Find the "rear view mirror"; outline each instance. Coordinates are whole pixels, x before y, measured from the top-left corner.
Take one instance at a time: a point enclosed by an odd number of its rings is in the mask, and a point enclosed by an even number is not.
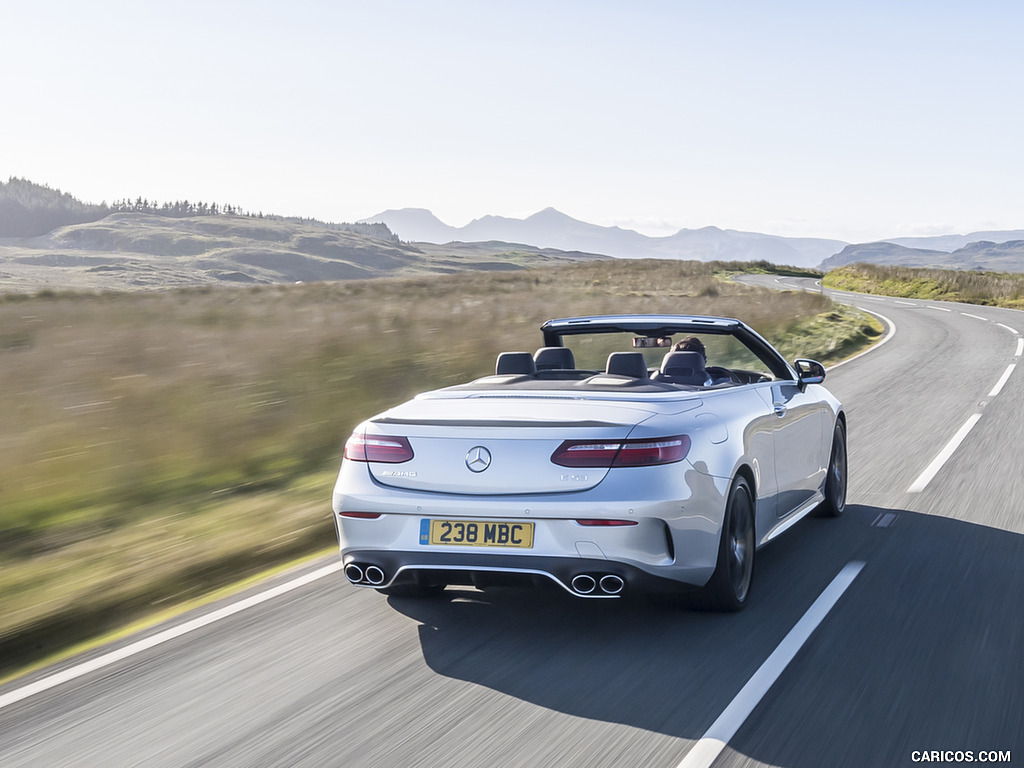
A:
[[[634,337],[632,341],[633,348],[662,348],[671,347],[673,341],[671,337]]]
[[[798,359],[795,363],[795,367],[797,372],[799,381],[801,385],[814,384],[819,384],[824,381],[826,374],[824,366],[820,363],[816,361],[807,359]]]

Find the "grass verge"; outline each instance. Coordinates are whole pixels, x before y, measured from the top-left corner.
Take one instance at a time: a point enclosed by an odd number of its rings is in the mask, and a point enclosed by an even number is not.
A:
[[[856,264],[835,269],[825,275],[822,283],[829,288],[871,294],[930,300],[940,300],[1019,309],[1024,309],[1024,274],[970,271],[925,269],[867,264]]]

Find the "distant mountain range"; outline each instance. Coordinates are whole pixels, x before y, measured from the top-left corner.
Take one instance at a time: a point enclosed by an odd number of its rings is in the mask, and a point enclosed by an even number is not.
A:
[[[940,268],[1024,272],[1024,230],[990,231],[931,237],[898,237],[875,243],[852,244],[836,239],[786,237],[710,227],[680,230],[671,236],[651,237],[629,229],[589,224],[549,207],[524,219],[487,215],[459,228],[447,225],[426,209],[410,208],[384,211],[354,224],[334,224],[301,218],[244,214],[233,206],[180,201],[159,205],[141,198],[100,205],[84,203],[63,192],[13,177],[0,185],[0,261],[21,269],[30,264],[68,264],[81,256],[93,260],[105,255],[144,255],[154,283],[187,281],[195,276],[195,264],[183,265],[181,247],[193,256],[204,255],[208,279],[266,282],[313,279],[346,279],[350,277],[471,268],[475,262],[486,265],[478,268],[517,268],[552,261],[603,257],[752,262],[757,261],[825,270],[856,262]],[[132,280],[150,282],[131,269],[126,269]],[[157,267],[151,259],[172,259]]]
[[[707,227],[695,230],[683,229],[669,237],[650,237],[629,229],[596,225],[577,220],[552,208],[545,209],[525,219],[485,216],[462,227],[448,226],[426,209],[408,208],[388,211],[363,219],[359,223],[384,222],[402,241],[444,243],[456,241],[468,242],[493,240],[552,248],[599,253],[621,258],[643,258],[739,261],[765,260],[773,263],[804,267],[815,266],[847,245],[844,241],[813,238],[792,238]]]
[[[955,234],[926,237],[911,237],[887,238],[885,242],[917,249],[930,249],[950,253],[959,250],[972,243],[989,242],[998,244],[1009,241],[1024,240],[1024,230],[1005,230],[1001,231],[979,231],[964,235]]]
[[[552,208],[548,208],[524,219],[484,216],[462,227],[453,227],[442,222],[428,210],[416,208],[383,211],[360,222],[381,222],[404,241],[439,243],[493,240],[529,244],[535,246],[600,253],[621,258],[649,258],[695,260],[752,261],[765,260],[776,264],[827,269],[859,261],[883,264],[961,269],[979,269],[1024,272],[1024,250],[1013,243],[1024,240],[1024,230],[992,231],[930,237],[899,237],[876,243],[851,245],[841,240],[814,238],[793,238],[709,227],[698,229],[683,229],[671,236],[650,237],[629,229],[599,226],[574,219]]]

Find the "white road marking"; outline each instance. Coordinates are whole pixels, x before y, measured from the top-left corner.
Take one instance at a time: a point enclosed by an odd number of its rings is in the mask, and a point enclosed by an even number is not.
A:
[[[949,308],[934,306],[929,305],[928,308],[931,309],[939,311],[948,312],[953,311]]]
[[[995,323],[1000,327],[1005,329],[1016,335],[1020,335],[1017,330],[1009,326],[1002,323]]]
[[[1018,339],[1017,346],[1015,354],[1016,357],[1021,357],[1024,353],[1024,338],[1020,338],[1022,339]]]
[[[976,315],[964,312],[961,313],[964,316],[983,321],[987,321],[987,319]]]
[[[800,649],[864,567],[865,563],[860,561],[852,561],[843,568],[745,685],[703,736],[686,755],[676,768],[709,768],[753,710],[792,660]]]
[[[981,414],[977,413],[971,416],[932,462],[911,485],[908,489],[908,493],[921,493],[941,469],[981,418]]]
[[[917,304],[913,302],[904,301],[900,300],[896,300],[895,303],[907,306],[917,306]]]
[[[8,706],[164,643],[209,625],[342,570],[342,563],[339,561],[267,590],[177,626],[49,676],[0,696],[0,710]]]
[[[887,342],[896,334],[896,327],[893,321],[878,313],[861,307],[855,307],[858,309],[881,319],[888,327],[888,332],[883,339],[876,344],[872,345],[865,350],[853,356],[831,366],[826,370],[830,371],[855,360],[864,355],[874,351]]]
[[[1016,366],[1016,363],[1011,363],[1007,368],[992,390],[989,392],[988,397],[994,397],[998,395],[1009,378]]]
[[[889,528],[896,519],[897,519],[898,515],[892,512],[880,513],[873,522],[871,527]]]

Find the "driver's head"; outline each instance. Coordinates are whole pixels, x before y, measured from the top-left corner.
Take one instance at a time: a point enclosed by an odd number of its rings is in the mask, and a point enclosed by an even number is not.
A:
[[[697,337],[690,337],[677,342],[672,351],[691,351],[700,353],[706,363],[706,352],[704,344]]]

